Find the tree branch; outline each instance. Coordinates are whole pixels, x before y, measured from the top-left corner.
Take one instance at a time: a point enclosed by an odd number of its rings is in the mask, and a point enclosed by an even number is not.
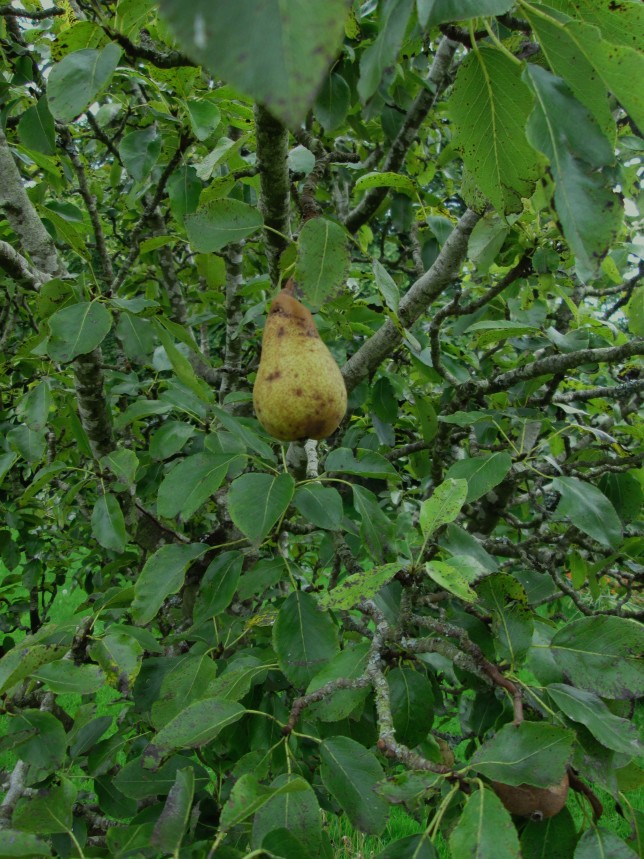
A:
[[[403,327],[408,328],[422,315],[430,304],[443,290],[459,270],[466,254],[469,237],[481,215],[468,209],[462,216],[442,248],[431,268],[414,283],[400,302],[398,314],[399,321]],[[380,329],[366,341],[341,369],[349,393],[363,379],[371,374],[402,340],[400,329],[388,318]]]
[[[48,278],[36,269],[17,251],[12,246],[6,242],[0,240],[0,267],[10,275],[15,281],[32,289],[37,291],[40,287]]]
[[[398,172],[403,164],[408,148],[417,136],[419,128],[429,111],[438,99],[447,81],[449,69],[456,49],[457,43],[444,36],[438,46],[427,81],[434,92],[424,88],[420,90],[406,116],[403,124],[390,148],[382,168],[382,172]],[[369,190],[346,218],[345,226],[353,234],[371,218],[387,195],[389,188],[380,187]]]
[[[287,245],[287,240],[282,236],[290,237],[289,186],[289,173],[287,165],[288,147],[288,130],[261,105],[255,105],[255,118],[257,141],[257,164],[260,177],[260,187],[259,208],[265,223],[264,235],[269,272],[273,285],[277,286],[279,279],[279,261],[281,254]],[[272,230],[277,231],[284,235],[279,235]]]

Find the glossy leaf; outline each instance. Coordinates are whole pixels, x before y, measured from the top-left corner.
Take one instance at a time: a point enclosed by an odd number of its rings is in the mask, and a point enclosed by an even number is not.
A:
[[[229,551],[215,557],[206,570],[200,583],[194,610],[194,622],[199,624],[208,619],[215,617],[226,609],[230,603],[236,590],[243,564],[243,557],[239,552]]]
[[[641,655],[644,651],[644,632],[636,620],[607,616],[581,618],[570,623],[555,633],[550,646],[555,661],[575,686],[608,698],[636,698],[644,695],[644,661]]]
[[[162,811],[155,825],[150,842],[155,847],[164,853],[171,853],[175,854],[179,851],[189,823],[195,786],[194,781],[194,773],[191,766],[177,771],[175,782],[169,793]]]
[[[91,520],[93,534],[100,545],[109,550],[119,553],[124,551],[127,540],[124,517],[119,503],[115,495],[110,492],[99,496],[94,506]]]
[[[108,84],[118,65],[122,52],[120,47],[110,41],[102,50],[88,49],[73,51],[52,67],[47,80],[47,98],[49,109],[54,118],[64,123],[69,123],[87,109]]]
[[[553,480],[553,488],[562,495],[556,512],[558,517],[567,517],[575,526],[607,548],[615,548],[620,544],[622,537],[622,528],[621,523],[613,506],[609,500],[598,488],[591,484],[573,477],[558,477]]]
[[[304,225],[299,235],[295,273],[295,280],[301,288],[305,297],[314,307],[318,307],[331,295],[343,288],[345,272],[349,262],[346,231],[334,222],[321,218],[310,218]]]
[[[337,530],[340,526],[343,515],[342,498],[336,489],[316,483],[308,483],[296,489],[293,502],[298,511],[309,521],[318,527],[330,530]]]
[[[434,715],[434,697],[430,682],[422,672],[403,667],[395,668],[388,672],[387,679],[396,735],[399,741],[412,748],[420,743],[427,735],[433,723]]]
[[[490,200],[500,214],[521,210],[521,197],[530,197],[537,175],[537,157],[526,139],[524,128],[528,117],[530,102],[529,91],[521,79],[519,67],[499,50],[490,46],[480,46],[478,50],[469,54],[459,69],[450,104],[450,113],[455,125],[457,145],[462,153],[464,163],[471,172],[481,190]]]
[[[290,0],[283,2],[271,0],[259,6],[252,0],[241,0],[234,8],[216,7],[206,0],[199,0],[188,8],[178,0],[162,0],[161,10],[185,51],[212,72],[263,104],[289,127],[296,127],[303,120],[316,95],[324,75],[340,48],[348,3],[343,0],[329,0],[323,4],[303,4]]]
[[[467,498],[468,502],[476,501],[500,483],[506,476],[512,466],[512,457],[507,453],[500,452],[487,455],[468,458],[458,461],[450,467],[447,473],[447,478],[467,480],[468,487]]]
[[[523,721],[520,725],[506,724],[495,735],[480,746],[469,761],[473,769],[491,779],[513,786],[526,784],[544,788],[556,784],[560,781],[571,758],[574,735],[571,731],[544,723]]]
[[[616,834],[603,827],[588,828],[580,837],[575,850],[573,859],[637,859],[637,854]]]
[[[379,835],[386,825],[387,811],[387,804],[374,792],[375,784],[383,778],[383,770],[375,756],[366,748],[348,737],[336,736],[324,740],[320,746],[320,755],[321,761],[320,774],[324,785],[337,801],[350,820],[353,826],[368,834]]]
[[[289,795],[310,790],[308,783],[303,779],[298,777],[281,780],[279,786],[269,788],[259,783],[253,775],[245,774],[234,785],[230,795],[222,810],[220,824],[224,830],[230,829],[254,814],[268,802],[272,799],[285,794]]]
[[[231,242],[237,242],[256,232],[263,225],[263,219],[258,210],[241,201],[227,198],[213,201],[198,208],[196,212],[185,215],[184,221],[189,240],[195,251],[202,253],[217,252]]]
[[[178,515],[182,521],[187,521],[221,486],[230,468],[243,462],[242,458],[231,455],[216,455],[206,452],[195,454],[179,461],[165,477],[158,488],[157,508],[160,515],[170,518]]]
[[[273,645],[277,655],[280,667],[288,679],[295,685],[305,687],[320,670],[339,650],[336,629],[328,612],[319,609],[315,600],[311,595],[301,591],[296,591],[290,595],[280,608],[273,630]]]
[[[166,597],[178,591],[183,584],[186,571],[192,562],[207,551],[207,546],[200,544],[190,544],[186,545],[164,545],[147,560],[135,584],[135,597],[132,607],[132,614],[137,624],[144,625],[154,618]]]
[[[420,510],[419,523],[424,537],[429,537],[441,526],[452,521],[457,517],[465,502],[468,491],[468,484],[466,480],[457,480],[449,478],[436,487],[431,497],[423,502]]]
[[[80,355],[87,354],[99,346],[111,328],[112,321],[110,313],[104,305],[97,301],[68,305],[54,314],[48,320],[51,334],[47,348],[48,353],[53,360],[62,363],[68,362]]]
[[[321,817],[319,804],[313,788],[300,776],[285,773],[277,777],[269,786],[274,790],[289,785],[299,789],[286,793],[279,793],[271,797],[256,813],[253,820],[252,843],[256,848],[263,844],[267,835],[275,830],[284,829],[308,847],[312,855],[319,853],[321,838]]]
[[[463,812],[456,826],[450,835],[449,844],[452,855],[457,856],[461,859],[520,859],[521,855],[518,836],[510,815],[494,792],[486,787],[476,791],[468,798]]]
[[[193,703],[184,709],[162,728],[147,747],[143,755],[143,766],[147,769],[156,770],[170,754],[176,750],[190,748],[197,748],[206,744],[216,737],[226,726],[235,722],[245,714],[245,708],[235,702],[211,698]]]
[[[74,784],[67,778],[61,776],[59,785],[47,788],[32,798],[20,798],[13,813],[12,824],[21,830],[34,833],[41,836],[51,834],[69,832],[72,827],[72,809],[77,796],[77,790]]]
[[[313,677],[307,688],[306,693],[310,694],[336,679],[343,678],[350,680],[361,677],[364,673],[367,663],[369,648],[367,644],[359,644],[354,647],[347,647],[338,653]],[[316,718],[326,722],[335,722],[347,717],[364,699],[368,693],[368,688],[364,687],[357,689],[339,689],[319,702],[313,705],[310,711]]]
[[[251,541],[258,542],[264,539],[270,532],[276,523],[285,512],[292,499],[294,491],[294,480],[287,472],[276,476],[255,473],[243,475],[232,482],[228,497],[228,509],[233,522]]]

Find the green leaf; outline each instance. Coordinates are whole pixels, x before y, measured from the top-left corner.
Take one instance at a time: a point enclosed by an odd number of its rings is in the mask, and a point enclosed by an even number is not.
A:
[[[27,426],[34,432],[39,432],[44,429],[48,422],[50,408],[52,404],[51,390],[49,380],[38,382],[38,383],[29,389],[25,396],[21,399],[17,409],[17,413]]]
[[[11,468],[18,458],[17,454],[13,452],[1,454],[0,457],[0,483]]]
[[[56,151],[55,128],[54,119],[48,108],[46,97],[42,96],[35,106],[28,108],[23,114],[18,124],[18,132],[21,143],[25,148],[49,155],[54,155]]]
[[[513,786],[524,784],[545,788],[560,782],[572,755],[572,748],[575,737],[574,732],[542,722],[524,722],[517,726],[512,723],[506,724],[490,739],[486,741],[476,750],[469,763],[472,769],[491,779]]]
[[[639,286],[634,291],[625,309],[625,313],[627,317],[629,330],[637,337],[644,337],[644,286]]]
[[[189,165],[183,165],[173,173],[168,182],[168,193],[172,213],[179,223],[183,224],[185,215],[196,211],[202,189],[202,183],[198,177],[195,168]]]
[[[412,748],[424,740],[432,726],[434,717],[434,696],[430,682],[422,672],[405,667],[393,669],[386,674],[396,737],[399,741]]]
[[[325,473],[336,473],[355,474],[360,476],[387,479],[401,479],[393,465],[381,455],[375,452],[363,450],[357,450],[358,459],[349,448],[337,448],[330,452],[325,461]]]
[[[253,815],[270,800],[283,794],[288,794],[311,790],[308,784],[302,777],[296,777],[285,780],[277,788],[262,786],[253,775],[243,774],[233,786],[230,796],[222,809],[220,825],[223,830],[227,831]]]
[[[451,466],[446,474],[446,478],[460,479],[464,478],[468,484],[467,502],[472,502],[477,500],[503,481],[512,466],[512,457],[507,453],[501,452],[459,460]]]
[[[518,836],[510,815],[494,792],[487,788],[476,790],[467,800],[462,815],[449,837],[449,844],[451,855],[460,859],[513,859],[520,859],[521,855]]]
[[[534,627],[533,614],[527,603],[527,598],[524,588],[511,574],[493,573],[482,581],[476,588],[481,601],[491,614],[493,619],[492,627],[495,648],[500,658],[507,659],[514,668],[522,661],[532,643]]]
[[[449,477],[435,489],[431,497],[423,502],[420,509],[419,522],[424,537],[428,538],[441,526],[452,521],[457,517],[465,502],[468,491],[468,484],[466,480],[456,480]]]
[[[169,361],[179,380],[196,395],[203,403],[211,403],[214,397],[211,387],[203,380],[197,377],[191,363],[184,353],[174,344],[172,336],[166,329],[167,323],[155,320],[154,327]]]
[[[557,75],[565,80],[577,100],[588,109],[605,135],[612,141],[615,136],[615,122],[609,106],[606,86],[593,67],[593,57],[586,55],[586,46],[578,43],[578,34],[575,27],[568,27],[559,21],[542,14],[536,14],[529,6],[525,8],[525,15],[538,39],[539,43],[551,69]],[[548,11],[542,8],[541,12]]]
[[[276,523],[285,512],[292,499],[295,485],[292,477],[287,473],[276,475],[254,473],[243,475],[232,482],[228,497],[228,508],[232,521],[252,542],[260,542],[268,535]]]
[[[374,792],[375,785],[384,777],[382,768],[376,757],[367,748],[347,737],[337,736],[325,739],[319,747],[321,763],[320,774],[325,787],[339,803],[354,827],[367,834],[378,835],[383,832],[387,822],[388,804]]]
[[[193,614],[195,624],[197,625],[222,613],[229,605],[237,588],[244,560],[243,556],[239,552],[231,551],[217,556],[209,565],[200,583]]]
[[[618,835],[603,827],[594,827],[585,830],[577,843],[573,859],[637,859],[637,855]]]
[[[565,673],[570,682],[576,686],[604,697],[622,699],[635,699],[644,695],[644,660],[641,655],[644,651],[644,629],[636,620],[607,616],[581,618],[570,623],[555,633],[550,644],[551,651],[557,664]]]
[[[66,646],[54,646],[47,644],[37,644],[29,646],[19,646],[8,651],[0,660],[0,693],[7,691],[42,666],[58,659],[66,652]]]
[[[390,843],[382,851],[375,855],[374,859],[438,859],[439,856],[427,833],[406,836]]]
[[[351,91],[345,79],[339,74],[333,73],[326,76],[320,92],[315,103],[314,112],[317,119],[327,133],[335,131],[344,121],[350,106],[351,98]]]
[[[344,277],[349,261],[346,232],[342,227],[331,221],[317,217],[306,221],[299,235],[295,273],[295,279],[310,303],[316,307],[320,306],[329,296],[343,287]]]
[[[555,180],[555,206],[563,227],[564,234],[576,259],[577,272],[582,280],[597,275],[599,264],[616,238],[622,222],[622,207],[612,187],[614,181],[610,175],[604,176],[598,170],[614,161],[611,144],[602,134],[594,119],[584,106],[575,99],[565,82],[536,65],[528,65],[524,78],[535,94],[535,104],[526,128],[529,142],[548,158]]]
[[[50,112],[57,121],[69,123],[86,110],[109,83],[116,69],[122,53],[121,47],[110,41],[102,50],[87,49],[76,51],[66,56],[51,68],[47,81],[47,98]]]
[[[295,0],[269,0],[259,6],[254,0],[239,0],[234,8],[215,6],[207,0],[198,0],[187,7],[181,0],[161,0],[161,10],[183,48],[191,57],[238,89],[264,105],[288,126],[295,129],[302,122],[313,102],[327,70],[341,47],[348,4],[345,0],[328,0],[323,4],[300,3]]]
[[[189,823],[195,786],[194,772],[191,766],[177,771],[175,782],[170,790],[163,809],[155,824],[151,839],[150,844],[165,854],[170,853],[177,856]]]
[[[157,430],[151,438],[149,450],[150,454],[154,459],[161,460],[169,459],[179,453],[185,445],[194,435],[196,431],[195,427],[182,421],[168,420]]]
[[[394,314],[397,314],[400,300],[400,295],[398,287],[393,279],[379,261],[374,260],[373,264],[373,268],[376,285],[384,299],[387,306]]]
[[[245,708],[235,702],[210,698],[192,704],[183,710],[166,725],[146,748],[143,755],[143,767],[153,770],[158,769],[164,759],[177,749],[198,748],[211,741],[227,726],[235,722],[245,714]]]
[[[536,155],[526,139],[525,128],[531,104],[530,91],[521,79],[520,68],[500,50],[490,46],[482,45],[466,57],[459,69],[449,105],[449,110],[455,126],[455,142],[462,153],[464,163],[475,179],[481,190],[490,200],[500,214],[522,210],[521,198],[531,195],[538,172]]]
[[[181,520],[185,522],[218,490],[230,469],[244,462],[243,458],[232,454],[217,455],[206,452],[202,452],[188,457],[178,462],[164,478],[159,487],[157,505],[159,515],[169,518],[179,515]]]
[[[456,21],[466,20],[483,16],[492,16],[504,14],[510,10],[514,4],[511,0],[460,0],[457,6],[451,0],[417,0],[419,22],[424,29],[441,24]]]
[[[565,808],[555,816],[541,821],[535,821],[529,820],[521,831],[521,854],[523,859],[569,859],[573,855],[578,837],[574,821],[568,809]]]
[[[158,769],[153,772],[143,767],[143,756],[137,757],[127,762],[114,777],[113,784],[121,793],[127,797],[139,800],[162,795],[168,795],[175,782],[177,772],[186,767],[187,759],[184,755],[174,755]],[[204,768],[193,763],[193,768],[195,772],[195,790],[204,790],[211,782],[211,777]]]
[[[226,198],[212,201],[198,208],[196,212],[185,215],[184,222],[189,240],[195,251],[204,253],[217,252],[231,242],[236,242],[253,234],[263,225],[263,218],[257,209],[238,200]]]
[[[640,756],[644,750],[639,740],[639,732],[635,724],[613,714],[605,703],[595,694],[564,684],[549,684],[547,688],[548,694],[570,720],[584,724],[597,740],[608,748],[632,757]]]
[[[347,576],[330,591],[318,595],[318,602],[325,607],[335,610],[347,610],[358,604],[363,599],[370,599],[401,570],[401,563],[390,563],[382,566],[378,566]]]
[[[143,654],[143,647],[135,637],[125,632],[109,630],[108,634],[90,644],[89,653],[91,658],[97,662],[105,673],[109,684],[124,694],[131,690],[135,680],[140,670]]]
[[[394,64],[402,44],[413,4],[413,0],[391,0],[382,7],[380,24],[378,34],[374,42],[363,53],[360,60],[360,78],[358,84],[358,93],[363,103],[367,102],[376,91],[380,83],[386,68]]]
[[[48,342],[47,351],[52,360],[65,364],[78,356],[93,351],[103,340],[110,330],[112,322],[111,314],[104,304],[97,301],[76,303],[65,307],[50,316],[48,322],[51,335]]]
[[[86,695],[94,693],[104,687],[106,678],[102,670],[96,665],[76,665],[72,660],[59,660],[40,667],[30,674],[32,678],[44,683],[53,692],[57,694],[75,694]]]
[[[5,828],[2,833],[2,840],[0,843],[0,859],[32,859],[43,856],[48,858],[52,855],[49,845],[39,839],[36,835],[29,833]]]
[[[396,190],[407,194],[413,198],[416,198],[418,189],[414,181],[408,176],[402,174],[391,172],[370,172],[359,177],[356,181],[354,188],[355,192],[370,189],[376,187],[383,187],[392,188]]]
[[[42,835],[70,832],[72,828],[73,816],[72,811],[77,795],[77,790],[73,783],[65,777],[60,776],[60,785],[44,789],[41,794],[28,799],[23,797],[18,802],[13,814],[12,821],[13,825],[22,830]]]
[[[123,137],[119,146],[119,154],[126,170],[134,179],[140,182],[147,178],[158,160],[161,150],[161,139],[154,124],[143,129],[131,132]]]
[[[336,489],[322,486],[318,483],[308,483],[296,489],[293,501],[295,507],[305,518],[318,527],[333,531],[339,529],[343,516],[342,498]]]
[[[106,493],[98,497],[95,503],[91,519],[92,532],[97,541],[102,547],[117,553],[122,553],[127,543],[127,536],[123,514],[117,498],[111,493]]]
[[[385,555],[386,541],[393,535],[394,524],[382,510],[378,504],[376,496],[370,491],[354,483],[352,490],[355,509],[361,518],[360,534],[369,552],[376,562],[383,562]]]
[[[116,476],[118,480],[130,485],[134,484],[136,472],[139,466],[139,461],[135,452],[127,448],[122,448],[111,452],[100,459],[101,468],[108,469]]]
[[[196,701],[214,697],[221,698],[225,696],[208,692],[209,687],[217,674],[217,665],[208,652],[199,654],[188,653],[179,657],[164,675],[158,697],[151,708],[151,721],[155,728],[160,729],[189,705]]]
[[[572,524],[607,548],[617,548],[622,542],[622,526],[618,516],[611,502],[598,488],[587,482],[571,477],[562,477],[553,479],[552,488],[562,495],[556,510],[556,518],[567,517]]]
[[[459,570],[450,563],[438,561],[426,562],[425,567],[426,571],[432,580],[436,582],[439,586],[463,600],[470,603],[476,601],[476,592],[471,589],[467,581],[462,575]]]
[[[20,760],[30,765],[32,776],[40,780],[52,773],[56,773],[64,765],[67,742],[66,733],[60,721],[51,713],[34,709],[25,709],[14,715],[9,722],[6,740],[10,742],[13,736],[16,740],[15,750]]]
[[[186,571],[193,561],[200,557],[208,550],[208,546],[201,544],[164,545],[147,560],[135,584],[135,598],[132,604],[132,616],[137,624],[144,625],[154,618],[166,597],[179,591],[183,584]]]
[[[221,120],[221,114],[219,109],[215,103],[207,99],[192,98],[187,101],[186,106],[188,111],[191,127],[196,138],[201,141],[207,140],[215,131]]]
[[[116,9],[115,27],[118,31],[131,38],[136,38],[149,21],[151,11],[156,4],[154,0],[119,0]]]
[[[299,775],[285,773],[278,776],[271,784],[271,790],[277,790],[286,785],[296,788],[289,793],[276,793],[258,809],[254,817],[251,843],[255,848],[259,848],[268,834],[279,829],[285,829],[309,848],[312,855],[319,855],[321,840],[321,811],[315,792],[308,782]]]
[[[280,608],[273,630],[273,644],[280,667],[290,682],[299,687],[306,687],[312,679],[328,661],[334,657],[339,650],[337,630],[327,610],[321,610],[313,596],[303,591],[296,591],[289,596]]]

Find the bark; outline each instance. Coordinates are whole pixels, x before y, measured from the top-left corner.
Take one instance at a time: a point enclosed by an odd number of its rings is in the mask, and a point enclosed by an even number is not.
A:
[[[466,255],[469,237],[481,215],[467,209],[442,248],[440,253],[430,269],[415,282],[400,302],[398,316],[401,325],[408,329],[425,311],[430,304],[444,289],[457,274]],[[364,343],[342,368],[342,373],[349,393],[363,379],[371,374],[402,340],[401,330],[388,318],[381,328]]]
[[[237,390],[241,387],[242,373],[241,361],[243,341],[241,330],[241,323],[243,316],[243,297],[240,292],[243,284],[243,268],[242,243],[233,243],[228,246],[225,253],[226,274],[225,297],[226,319],[226,338],[224,366],[220,384],[219,399],[222,404],[227,394]]]
[[[268,268],[272,283],[276,286],[279,280],[279,259],[287,244],[285,236],[290,238],[289,177],[287,164],[288,148],[288,130],[264,108],[258,105],[255,109],[255,115],[257,142],[257,163],[260,176],[260,192],[259,207],[267,228],[264,232]],[[275,234],[274,229],[284,236]]]
[[[422,88],[407,114],[405,120],[390,149],[382,167],[382,172],[397,172],[401,168],[410,145],[416,138],[421,125],[430,110],[440,96],[448,80],[448,74],[457,44],[444,36],[440,42],[427,80],[435,91]],[[383,187],[371,189],[345,219],[345,225],[350,232],[354,233],[373,216],[388,193],[388,189]]]
[[[23,249],[29,256],[37,269],[51,278],[59,277],[65,273],[64,267],[60,261],[53,241],[43,224],[25,191],[21,176],[11,154],[7,140],[3,131],[0,126],[0,197],[0,206],[4,211],[11,227],[19,238]]]

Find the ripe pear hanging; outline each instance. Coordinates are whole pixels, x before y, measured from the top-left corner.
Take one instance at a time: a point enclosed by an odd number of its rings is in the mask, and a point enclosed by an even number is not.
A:
[[[311,314],[291,293],[288,287],[280,292],[272,302],[263,335],[261,357],[253,392],[254,407],[258,419],[265,429],[276,438],[285,441],[325,438],[337,429],[346,412],[347,398],[345,384],[337,364],[326,346],[320,338]]]

